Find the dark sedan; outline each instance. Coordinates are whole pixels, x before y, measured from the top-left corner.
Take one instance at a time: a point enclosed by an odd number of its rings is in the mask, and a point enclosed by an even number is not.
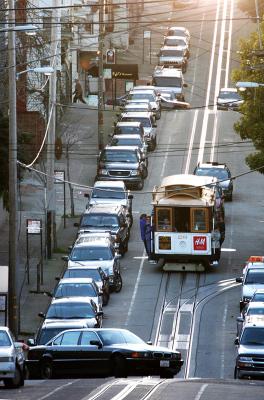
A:
[[[30,377],[47,379],[52,377],[61,376],[96,376],[101,375],[106,376],[113,375],[116,377],[126,377],[129,375],[160,375],[160,377],[170,378],[179,372],[183,363],[180,352],[171,350],[167,348],[154,346],[145,342],[130,331],[121,329],[89,329],[85,328],[65,331],[59,334],[44,346],[36,346],[29,349],[28,356],[27,365]]]

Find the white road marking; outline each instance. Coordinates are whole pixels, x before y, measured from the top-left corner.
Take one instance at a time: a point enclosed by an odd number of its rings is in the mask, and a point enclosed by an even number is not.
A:
[[[67,387],[68,386],[72,385],[72,384],[77,382],[77,380],[72,381],[74,382],[70,382],[60,386],[43,396],[35,400],[43,400],[47,398],[52,396],[54,394],[60,390],[61,390]]]
[[[214,60],[216,45],[216,39],[218,27],[219,12],[220,6],[220,1],[218,0],[215,21],[214,32],[212,46],[210,63],[208,80],[206,97],[204,114],[200,142],[198,157],[198,163],[203,161],[204,147],[204,142],[205,142],[208,123],[208,109],[210,94],[212,78]]]
[[[196,396],[195,396],[194,400],[200,400],[202,395],[207,387],[209,385],[207,384],[203,384],[200,389]]]
[[[129,322],[129,321],[132,311],[136,297],[139,284],[141,276],[143,269],[146,253],[144,250],[142,257],[142,259],[140,265],[140,266],[137,277],[135,286],[130,304],[129,310],[128,311],[127,318],[125,324],[125,326],[127,326]]]
[[[236,252],[237,250],[233,248],[221,248],[221,252]]]
[[[164,174],[167,161],[168,155],[168,151],[170,147],[171,143],[171,137],[170,135],[169,141],[167,146],[166,151],[164,158],[163,165],[162,163],[161,178],[165,177],[164,176]]]
[[[224,378],[226,369],[225,368],[225,338],[223,334],[222,336],[222,343],[221,360],[221,365],[220,376],[222,380]],[[222,321],[222,325],[221,330],[222,328],[222,332],[226,332],[226,328],[227,310],[227,304],[225,304],[225,306]]]
[[[196,130],[198,115],[198,110],[195,110],[194,118],[193,122],[191,135],[188,152],[185,169],[185,172],[183,173],[187,174],[189,172],[191,156],[192,154],[193,144]]]

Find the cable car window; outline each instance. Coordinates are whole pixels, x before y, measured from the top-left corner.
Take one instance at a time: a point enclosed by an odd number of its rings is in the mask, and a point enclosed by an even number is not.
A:
[[[203,208],[194,208],[196,209],[191,209],[191,227],[192,232],[208,232],[208,210]]]
[[[170,208],[165,208],[161,207],[163,208],[157,208],[156,211],[157,231],[172,231],[172,209]]]

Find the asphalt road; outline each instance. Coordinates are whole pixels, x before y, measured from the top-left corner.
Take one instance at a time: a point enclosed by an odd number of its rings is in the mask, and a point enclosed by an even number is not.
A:
[[[246,155],[252,150],[248,144],[243,144],[233,130],[233,124],[239,117],[238,113],[217,111],[213,105],[219,88],[230,85],[230,70],[238,66],[236,51],[237,40],[254,28],[250,21],[236,18],[230,26],[230,18],[244,16],[236,8],[236,1],[201,1],[196,9],[177,13],[177,22],[182,15],[183,23],[176,22],[175,14],[168,13],[169,25],[184,25],[191,30],[191,56],[188,70],[185,77],[187,83],[186,98],[194,109],[186,111],[164,112],[158,124],[158,145],[156,151],[149,156],[149,173],[143,192],[136,192],[133,205],[134,221],[129,244],[129,250],[122,260],[122,270],[124,285],[121,293],[112,295],[109,304],[105,309],[104,327],[118,327],[130,329],[144,339],[181,350],[186,363],[176,380],[164,381],[149,378],[118,381],[101,379],[41,381],[27,381],[25,388],[18,391],[1,391],[1,398],[38,400],[67,398],[76,399],[140,399],[146,396],[152,399],[173,399],[177,390],[177,399],[199,400],[238,399],[242,397],[249,399],[263,398],[264,388],[262,381],[238,382],[233,380],[235,353],[234,341],[236,330],[236,317],[239,313],[239,287],[235,282],[235,277],[240,276],[243,262],[251,255],[263,253],[262,231],[263,227],[263,177],[255,172],[235,179],[233,201],[226,204],[226,237],[219,266],[206,273],[164,273],[159,266],[148,264],[140,239],[138,221],[140,213],[151,211],[151,190],[164,176],[180,173],[191,173],[199,161],[213,160],[227,163],[234,177],[249,170],[244,161]],[[152,62],[161,42],[165,24],[157,23],[159,16],[152,16],[147,19],[152,25],[153,36],[152,45]],[[139,59],[142,52],[142,44],[133,50]],[[203,380],[185,380],[181,378],[202,378]],[[144,66],[145,70],[151,74],[151,66]]]

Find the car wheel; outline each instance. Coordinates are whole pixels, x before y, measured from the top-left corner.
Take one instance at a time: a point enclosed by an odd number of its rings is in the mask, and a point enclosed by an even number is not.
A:
[[[161,118],[161,110],[159,110],[156,114],[156,118],[157,120]]]
[[[160,373],[160,378],[163,378],[170,379],[174,378],[174,373],[172,371],[168,370],[161,370]]]
[[[108,304],[109,298],[110,297],[109,294],[108,294],[104,292],[103,295],[103,301],[102,299],[103,306],[106,306]]]
[[[145,167],[143,171],[143,178],[146,179],[148,175],[148,169]]]
[[[53,374],[53,370],[51,361],[47,360],[43,360],[41,364],[41,369],[40,374],[42,379],[51,379]]]
[[[144,180],[143,179],[137,184],[136,188],[139,190],[142,190],[144,186]]]
[[[119,293],[121,291],[122,287],[122,278],[120,274],[117,274],[115,280],[115,287],[114,291],[117,293]]]
[[[129,228],[131,228],[133,224],[133,215],[131,214],[130,216],[129,214],[128,221]]]
[[[187,69],[187,66],[185,65],[183,65],[182,70],[183,73],[186,73]]]
[[[6,388],[17,388],[24,385],[24,378],[22,372],[16,364],[15,374],[13,378],[4,379],[4,384]]]
[[[118,354],[119,355],[115,355],[113,361],[114,366],[113,369],[113,375],[117,378],[126,378],[127,376],[127,370],[126,361],[124,357],[122,355]]]

